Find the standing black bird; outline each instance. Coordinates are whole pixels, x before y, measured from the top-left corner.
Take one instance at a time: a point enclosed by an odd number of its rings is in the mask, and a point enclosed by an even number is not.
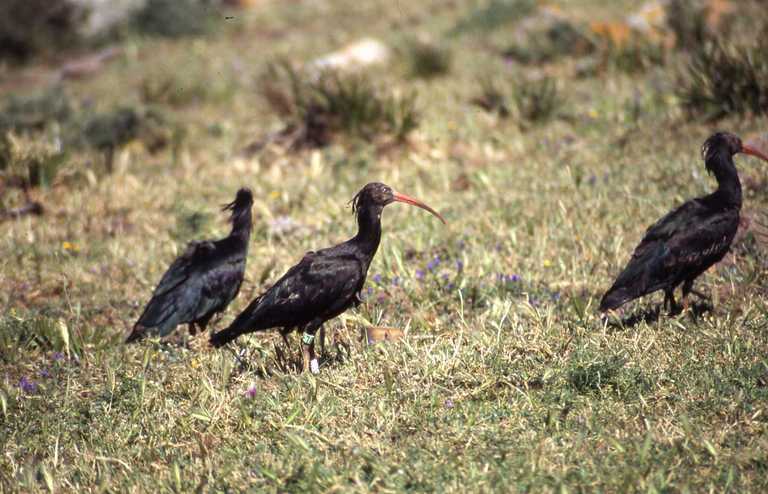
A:
[[[217,313],[223,311],[238,294],[243,280],[252,222],[253,195],[249,189],[241,188],[233,202],[224,206],[223,211],[231,210],[232,231],[226,238],[214,241],[191,242],[185,252],[173,262],[160,281],[144,311],[126,340],[127,344],[148,335],[165,336],[174,330],[177,325],[188,323],[191,335],[195,335],[198,328],[204,331],[211,318]]]
[[[702,148],[702,155],[707,170],[715,175],[718,183],[718,189],[709,195],[689,200],[663,217],[646,231],[645,236],[635,250],[630,261],[613,285],[602,298],[599,309],[603,312],[618,308],[626,302],[662,289],[665,294],[664,303],[672,313],[677,309],[674,297],[674,289],[682,283],[683,307],[689,292],[702,296],[693,290],[693,281],[710,267],[721,260],[728,251],[738,228],[742,199],[741,184],[732,157],[737,153],[749,154],[768,161],[768,156],[744,143],[734,134],[719,132],[707,139]]]
[[[352,201],[352,211],[357,214],[358,232],[353,238],[333,247],[308,253],[269,289],[251,303],[232,323],[227,329],[213,335],[210,340],[213,347],[220,347],[246,333],[280,327],[284,336],[294,328],[303,330],[302,345],[305,371],[308,366],[313,373],[320,371],[314,353],[314,337],[316,332],[326,322],[361,302],[360,293],[363,287],[369,267],[381,240],[381,216],[383,208],[390,203],[397,201],[413,205],[429,211],[445,223],[441,215],[424,203],[405,195],[394,192],[389,186],[379,183],[369,183],[359,191]]]

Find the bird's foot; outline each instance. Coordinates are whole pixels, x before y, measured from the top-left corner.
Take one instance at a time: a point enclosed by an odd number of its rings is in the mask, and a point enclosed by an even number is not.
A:
[[[319,364],[314,353],[314,335],[308,333],[304,333],[302,340],[303,366],[303,370],[305,373],[308,369],[313,374],[319,373]]]

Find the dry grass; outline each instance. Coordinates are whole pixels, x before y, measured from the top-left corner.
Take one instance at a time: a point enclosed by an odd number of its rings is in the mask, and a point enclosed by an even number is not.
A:
[[[418,91],[422,122],[406,146],[386,150],[363,141],[294,152],[267,150],[246,158],[239,153],[248,142],[283,125],[255,88],[265,62],[281,57],[307,61],[364,34],[391,40],[403,19],[439,36],[469,17],[476,3],[460,2],[449,8],[340,1],[328,4],[275,2],[241,15],[238,25],[204,41],[132,41],[131,54],[96,78],[70,85],[73,98],[92,101],[99,111],[142,104],[144,75],[193,57],[211,62],[208,78],[238,81],[239,89],[226,98],[194,100],[166,109],[187,128],[183,141],[154,152],[136,139],[115,152],[113,174],[101,174],[92,151],[74,148],[50,187],[29,191],[47,209],[44,215],[0,222],[0,460],[0,491],[347,492],[671,491],[764,492],[768,486],[768,312],[764,260],[758,244],[741,244],[726,261],[706,274],[697,287],[714,295],[714,310],[698,317],[652,317],[660,296],[630,304],[625,315],[644,315],[637,324],[607,324],[595,314],[596,303],[648,225],[677,203],[713,188],[697,152],[713,128],[685,119],[668,90],[676,78],[672,68],[630,73],[614,72],[576,79],[567,57],[548,68],[569,100],[569,116],[523,130],[472,106],[480,76],[533,69],[500,60],[475,33],[454,35],[451,75],[426,81],[403,79],[398,71],[376,71],[377,82],[398,92]],[[376,179],[435,205],[450,221],[447,227],[412,209],[393,205],[384,212],[384,240],[370,271],[366,303],[329,324],[328,356],[318,377],[285,371],[297,356],[272,333],[243,338],[230,350],[211,351],[200,340],[119,344],[166,267],[190,239],[224,235],[227,227],[217,210],[243,184],[255,191],[255,226],[244,289],[217,327],[221,327],[305,252],[352,236],[355,225],[346,203],[360,187]],[[405,329],[401,341],[367,346],[361,334],[371,324]],[[721,121],[721,127],[744,135],[765,128],[765,118]],[[743,176],[758,184],[766,169],[750,158],[736,159]],[[10,186],[0,198],[5,208],[23,203],[24,195]],[[760,189],[745,194],[749,207],[760,210],[768,200]],[[597,13],[607,2],[594,0],[587,6]]]

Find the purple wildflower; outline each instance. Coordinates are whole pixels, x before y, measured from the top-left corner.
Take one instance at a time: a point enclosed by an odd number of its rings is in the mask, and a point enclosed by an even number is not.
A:
[[[520,281],[520,276],[517,275],[517,274],[507,275],[507,281],[513,283]]]
[[[454,408],[455,405],[452,399],[450,398],[449,398],[445,400],[444,404],[445,408],[449,408],[450,409]]]
[[[64,359],[64,354],[61,352],[54,352],[52,356],[52,359],[55,361],[60,361]]]
[[[30,394],[34,393],[37,389],[37,385],[35,382],[31,381],[24,375],[20,380],[18,384],[19,388],[26,394]]]
[[[441,261],[439,256],[435,256],[432,260],[428,262],[427,266],[426,266],[429,271],[433,271],[439,266]]]
[[[455,288],[455,284],[452,282],[445,287],[450,291],[451,291]]]
[[[377,273],[372,278],[375,283],[380,284],[382,280],[382,275]]]
[[[460,273],[463,272],[464,264],[462,260],[456,260],[456,271]]]
[[[51,375],[48,369],[42,369],[39,373],[40,377],[44,378],[48,378],[52,376]]]
[[[443,273],[441,276],[441,277],[443,281],[447,281],[449,277],[450,276],[446,273]]]
[[[391,285],[396,287],[399,286],[400,282],[400,278],[399,276],[395,276],[391,282],[393,284]]]
[[[415,274],[417,279],[421,280],[422,279],[424,278],[425,274],[425,273],[423,270],[417,269]]]
[[[251,399],[255,398],[257,391],[257,389],[255,384],[251,384],[248,388],[245,393],[246,396]]]

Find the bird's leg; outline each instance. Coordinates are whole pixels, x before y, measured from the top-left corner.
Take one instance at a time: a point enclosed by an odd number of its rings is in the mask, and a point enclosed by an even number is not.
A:
[[[198,329],[194,322],[190,322],[188,325],[189,332],[190,336],[194,336],[193,337],[197,334]]]
[[[284,343],[287,349],[290,351],[290,343],[288,339],[288,335],[290,332],[290,328],[282,328],[280,331],[281,336]]]
[[[674,286],[673,288],[665,290],[664,308],[668,308],[670,315],[673,315],[677,307],[677,304],[674,297]]]
[[[683,311],[688,311],[688,297],[689,293],[691,293],[693,285],[693,280],[689,279],[684,282],[682,286],[682,303]]]
[[[325,330],[323,325],[319,329],[319,337],[320,353],[323,358],[325,358]]]
[[[315,333],[322,325],[322,321],[318,323],[311,323],[305,327],[302,339],[303,361],[303,370],[306,371],[307,369],[313,374],[319,374],[319,364],[315,355],[314,346]]]

